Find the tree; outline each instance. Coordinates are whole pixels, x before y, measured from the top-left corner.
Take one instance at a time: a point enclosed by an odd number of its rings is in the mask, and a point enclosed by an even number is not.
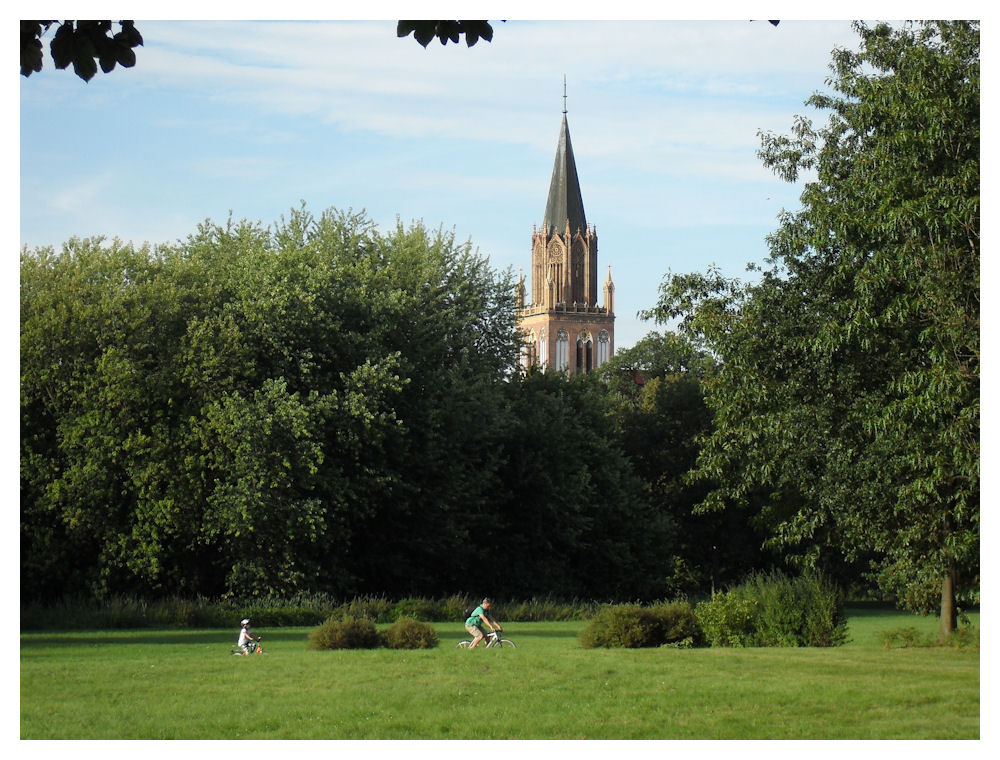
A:
[[[979,537],[979,25],[974,22],[938,22],[901,26],[855,24],[862,41],[860,52],[834,51],[830,94],[815,94],[806,103],[829,112],[829,123],[819,129],[800,117],[790,137],[762,134],[762,160],[784,178],[793,181],[804,171],[816,172],[803,190],[801,211],[783,214],[779,229],[768,238],[772,256],[759,284],[749,286],[717,276],[667,276],[652,315],[661,321],[683,316],[682,329],[720,356],[723,368],[706,384],[715,427],[699,457],[697,475],[719,483],[704,503],[717,509],[764,492],[768,499],[761,513],[773,532],[772,541],[804,565],[815,565],[833,549],[850,560],[867,559],[880,587],[909,609],[940,609],[942,637],[955,627],[955,595],[977,594]]]
[[[71,594],[254,593],[404,591],[416,580],[422,592],[454,582],[465,568],[465,532],[487,505],[499,456],[477,425],[490,423],[502,411],[503,385],[517,359],[512,275],[495,275],[471,246],[416,225],[382,234],[364,216],[329,211],[316,218],[302,208],[271,229],[248,223],[204,224],[184,243],[152,250],[96,240],[71,240],[59,251],[21,252],[21,582],[25,599]]]
[[[507,382],[508,403],[502,420],[503,457],[494,498],[496,521],[473,545],[495,548],[502,565],[504,594],[527,596],[555,595],[566,598],[659,599],[664,587],[663,548],[669,529],[668,518],[654,510],[624,451],[613,423],[607,390],[596,373],[568,377],[560,371],[532,369]]]
[[[711,488],[707,482],[691,482],[686,475],[695,466],[701,438],[711,431],[712,414],[704,399],[703,383],[717,371],[715,358],[677,334],[651,332],[631,348],[619,352],[600,369],[611,396],[611,415],[625,453],[645,487],[654,510],[671,526],[670,534],[661,542],[660,573],[667,578],[668,596],[707,594],[720,586],[740,582],[750,571],[770,569],[776,561],[761,550],[764,536],[743,511],[732,505],[717,513],[694,510]]]

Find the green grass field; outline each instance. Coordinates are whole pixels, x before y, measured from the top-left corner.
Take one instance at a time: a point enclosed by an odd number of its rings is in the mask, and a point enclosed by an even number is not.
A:
[[[433,650],[308,651],[305,628],[261,630],[268,656],[230,657],[235,631],[201,630],[21,634],[21,739],[935,739],[978,739],[980,734],[980,659],[978,649],[933,648],[882,649],[880,631],[913,625],[934,633],[936,620],[900,614],[855,612],[851,618],[852,643],[833,649],[715,649],[583,650],[576,641],[582,622],[508,624],[504,632],[518,644],[518,649],[464,651],[452,648],[464,632],[459,624],[437,624],[442,646]]]

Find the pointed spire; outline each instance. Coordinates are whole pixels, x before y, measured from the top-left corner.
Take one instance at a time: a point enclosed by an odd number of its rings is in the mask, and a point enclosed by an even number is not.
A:
[[[547,234],[563,230],[568,223],[572,235],[580,231],[586,232],[587,226],[577,171],[569,132],[566,108],[565,77],[564,78],[564,110],[544,218],[544,226]]]

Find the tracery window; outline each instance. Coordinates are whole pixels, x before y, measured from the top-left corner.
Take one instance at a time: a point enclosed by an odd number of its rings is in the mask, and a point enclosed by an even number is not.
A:
[[[569,369],[569,350],[568,335],[565,329],[560,329],[557,334],[556,345],[555,369],[559,371],[565,371]]]
[[[597,362],[596,367],[599,367],[610,359],[610,336],[607,330],[601,330],[598,338],[597,355]]]

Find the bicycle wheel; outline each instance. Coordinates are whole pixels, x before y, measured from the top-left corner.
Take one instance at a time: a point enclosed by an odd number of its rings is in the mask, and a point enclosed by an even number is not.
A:
[[[505,646],[512,648],[516,648],[516,645],[511,640],[505,639],[499,639],[495,645],[496,646],[504,647]]]
[[[461,640],[456,646],[457,649],[463,649],[468,648],[471,644],[471,640]]]

